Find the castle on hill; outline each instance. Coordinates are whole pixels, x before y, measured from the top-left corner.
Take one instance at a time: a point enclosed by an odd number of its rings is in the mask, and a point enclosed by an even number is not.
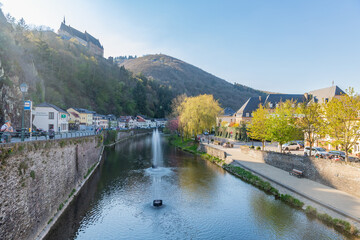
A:
[[[85,33],[81,32],[74,28],[69,25],[65,25],[65,17],[58,31],[58,33],[62,39],[71,40],[75,40],[79,43],[88,48],[90,52],[94,54],[94,55],[103,56],[104,52],[104,47],[100,44],[99,40],[92,36],[88,33],[85,30]]]

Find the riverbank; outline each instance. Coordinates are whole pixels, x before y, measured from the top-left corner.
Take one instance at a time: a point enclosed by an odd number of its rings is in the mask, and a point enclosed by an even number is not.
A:
[[[203,158],[212,162],[223,168],[230,173],[266,192],[268,194],[274,195],[274,197],[306,213],[311,218],[315,218],[332,227],[336,230],[342,233],[348,237],[355,238],[359,238],[359,232],[358,230],[359,226],[358,222],[351,221],[352,219],[341,220],[345,217],[339,213],[328,209],[322,205],[308,198],[304,198],[303,196],[280,185],[261,175],[259,175],[248,168],[244,169],[244,166],[239,165],[233,158],[232,154],[225,152],[225,159],[220,159],[203,152],[194,141],[190,140],[182,142],[180,138],[173,137],[171,140],[172,144],[181,149],[188,152],[199,155]],[[264,179],[272,181],[271,184]],[[226,151],[221,149],[222,153]]]

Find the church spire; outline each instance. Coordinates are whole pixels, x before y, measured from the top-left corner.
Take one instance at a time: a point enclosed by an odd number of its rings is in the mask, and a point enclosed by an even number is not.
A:
[[[65,15],[64,17],[63,23],[65,26]]]

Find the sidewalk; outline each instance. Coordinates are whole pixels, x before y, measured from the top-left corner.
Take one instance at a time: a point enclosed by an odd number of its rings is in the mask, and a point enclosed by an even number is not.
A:
[[[360,199],[347,193],[335,189],[305,178],[300,179],[290,175],[288,172],[267,164],[262,160],[253,158],[243,153],[237,148],[224,148],[220,146],[209,144],[209,146],[223,150],[227,153],[227,162],[233,160],[233,164],[247,169],[265,177],[265,178],[301,195],[341,214],[349,217],[359,222],[360,222]]]

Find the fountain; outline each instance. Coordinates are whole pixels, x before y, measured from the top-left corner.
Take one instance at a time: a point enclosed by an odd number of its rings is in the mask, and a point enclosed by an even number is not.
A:
[[[152,162],[152,169],[155,170],[160,166],[162,166],[162,156],[160,139],[160,135],[158,129],[156,128],[157,129],[153,131],[152,140],[152,151],[153,155]],[[158,185],[160,184],[161,180],[161,176],[157,175],[159,174],[154,174],[153,176],[154,190],[154,197],[158,197]],[[158,207],[162,206],[162,200],[160,199],[157,199],[153,200],[153,205],[154,207]]]

